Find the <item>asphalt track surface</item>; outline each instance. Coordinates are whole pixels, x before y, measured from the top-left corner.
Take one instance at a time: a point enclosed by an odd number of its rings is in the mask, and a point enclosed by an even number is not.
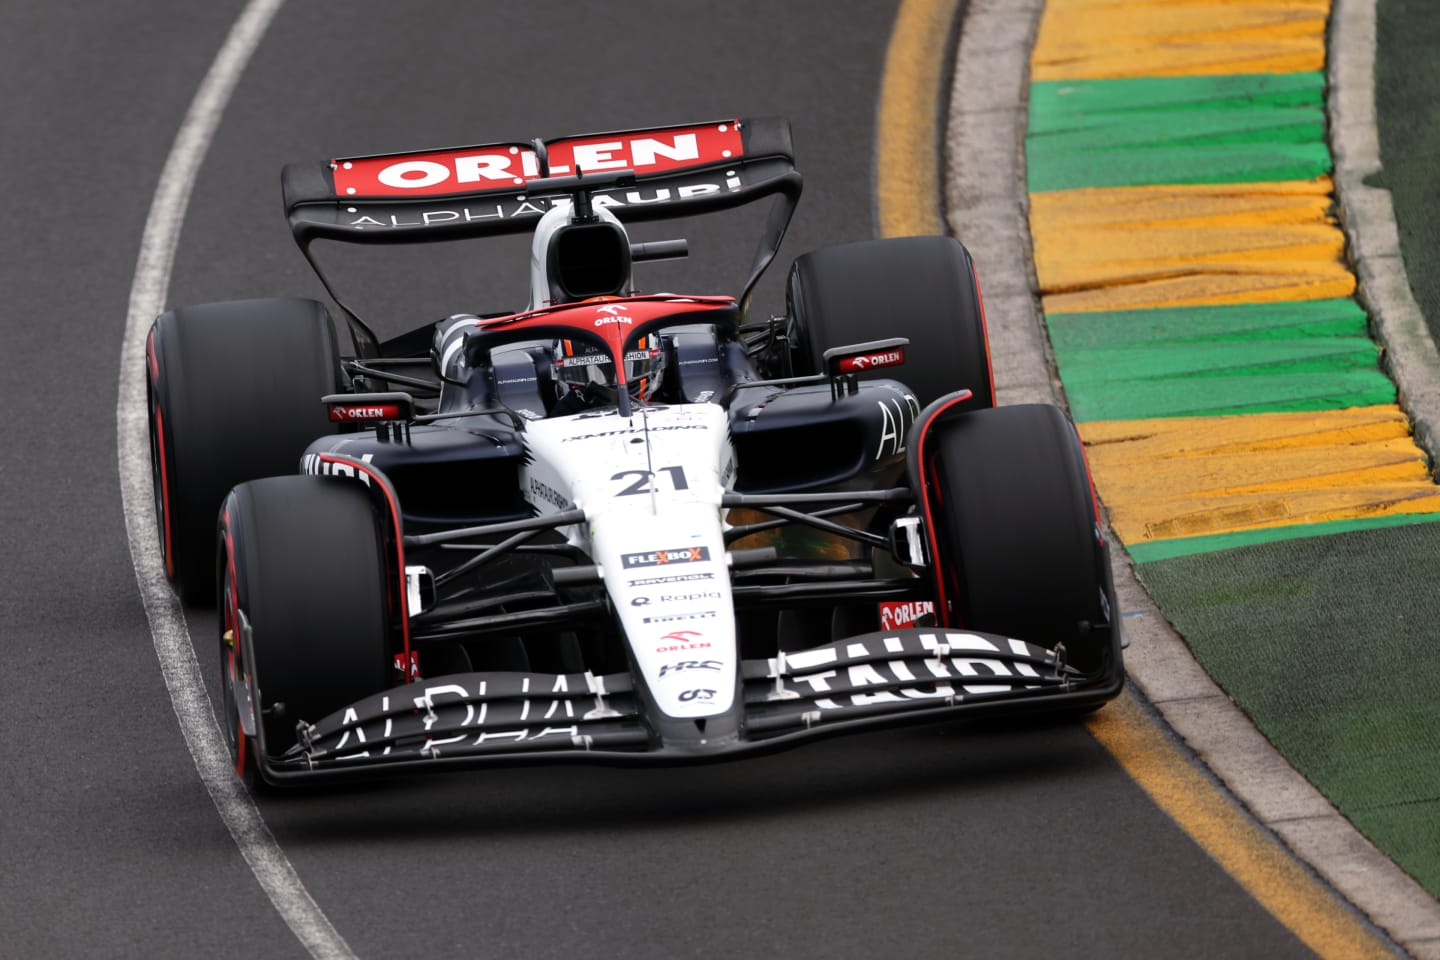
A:
[[[309,893],[354,956],[569,957],[975,955],[1299,956],[1308,952],[1171,823],[1082,728],[946,724],[831,741],[778,756],[679,771],[543,768],[463,774],[261,800],[260,812]],[[0,956],[301,957],[308,955],[255,880],[196,774],[162,681],[129,555],[116,480],[115,395],[119,346],[146,210],[181,117],[242,4],[67,1],[0,8],[0,88],[11,92],[0,169],[10,228],[2,235],[8,419],[0,536],[9,545],[0,613],[0,851]],[[230,102],[189,206],[168,299],[173,304],[259,295],[319,295],[279,215],[278,168],[288,160],[761,113],[790,115],[808,189],[782,259],[819,245],[874,235],[871,162],[877,90],[894,4],[841,0],[727,4],[723,12],[650,0],[615,9],[569,3],[285,5]],[[419,259],[405,251],[391,280],[361,257],[362,308],[382,329],[397,331],[459,309],[501,309],[523,300],[523,262],[447,249]],[[694,224],[688,287],[732,290],[752,247],[754,223]],[[213,617],[186,611],[202,668],[217,676]],[[782,264],[762,290],[757,308],[778,310]],[[243,403],[246,371],[235,370],[234,391]]]

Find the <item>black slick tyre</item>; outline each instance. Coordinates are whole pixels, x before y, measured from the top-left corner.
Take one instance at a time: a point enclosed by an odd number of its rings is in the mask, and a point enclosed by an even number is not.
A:
[[[388,561],[384,532],[366,487],[354,480],[289,475],[242,483],[228,495],[221,511],[220,645],[226,728],[236,771],[252,783],[268,757],[280,756],[295,743],[297,722],[312,722],[401,680],[394,668],[398,631],[391,612],[399,574]],[[241,708],[253,701],[253,735],[247,735]]]
[[[184,602],[201,604],[213,601],[215,585],[215,524],[221,501],[232,487],[247,480],[296,472],[300,456],[311,441],[335,430],[319,398],[338,389],[339,361],[332,327],[324,307],[316,301],[265,299],[206,304],[166,312],[155,321],[147,341],[147,396],[156,515],[167,575]]]
[[[1060,409],[1047,405],[1019,405],[939,418],[924,438],[928,493],[926,504],[937,557],[938,590],[948,602],[950,624],[1026,640],[1049,647],[1064,643],[1068,662],[1086,673],[1119,664],[1114,590],[1083,450],[1073,425]]]
[[[922,408],[941,396],[968,387],[974,395],[958,409],[969,411],[994,406],[994,391],[983,309],[973,264],[965,247],[951,237],[924,236],[867,241],[821,248],[797,258],[788,277],[787,301],[793,362],[797,373],[822,373],[824,351],[835,347],[896,337],[909,338],[904,365],[860,376],[890,376],[911,388]]]

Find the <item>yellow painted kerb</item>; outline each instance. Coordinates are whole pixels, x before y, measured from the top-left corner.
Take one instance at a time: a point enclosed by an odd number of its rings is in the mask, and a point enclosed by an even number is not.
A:
[[[938,159],[940,146],[939,111],[944,101],[943,72],[958,0],[901,0],[886,54],[877,121],[875,176],[878,227],[881,237],[945,234],[946,230],[939,211],[944,189]]]
[[[1158,805],[1268,912],[1319,956],[1329,958],[1376,958],[1393,956],[1310,873],[1221,794],[1209,779],[1196,770],[1165,737],[1128,693],[1096,714],[1086,726]]]
[[[1086,726],[1147,794],[1277,920],[1322,957],[1364,958],[1389,956],[1382,944],[1279,844],[1266,835],[1175,747],[1128,694],[1097,713]],[[941,140],[939,105],[944,102],[943,71],[958,0],[901,0],[886,56],[878,114],[875,182],[879,231],[883,237],[943,233],[943,183],[938,161]],[[1306,21],[1309,7],[1326,4],[1326,0],[1273,0],[1265,14],[1283,22],[1298,10]],[[1131,9],[1113,0],[1059,0],[1059,7],[1072,10],[1085,5]],[[1271,69],[1298,69],[1282,59],[1266,65]],[[1222,6],[1227,15],[1245,7],[1242,3]],[[1190,0],[1190,6],[1205,7],[1208,0]],[[1304,34],[1314,29],[1307,23],[1297,32]],[[1062,35],[1049,25],[1050,38]],[[1227,61],[1223,72],[1234,70]]]

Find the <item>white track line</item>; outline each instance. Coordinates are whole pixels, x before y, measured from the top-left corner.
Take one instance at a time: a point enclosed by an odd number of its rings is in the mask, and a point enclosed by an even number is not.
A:
[[[317,905],[264,822],[249,793],[233,773],[228,748],[214,715],[181,607],[167,583],[158,546],[151,486],[144,372],[144,342],[150,323],[164,308],[181,227],[198,172],[226,106],[245,67],[284,0],[251,0],[234,24],[189,107],[165,163],[145,226],[131,292],[121,358],[117,411],[118,467],[124,514],[132,559],[162,673],[193,761],[223,821],[264,892],[303,946],[318,960],[353,960],[354,954]]]

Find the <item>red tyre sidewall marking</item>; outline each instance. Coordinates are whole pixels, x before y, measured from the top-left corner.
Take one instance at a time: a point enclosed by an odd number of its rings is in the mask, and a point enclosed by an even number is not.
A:
[[[390,484],[381,474],[361,461],[353,459],[336,457],[322,453],[320,457],[321,461],[349,466],[365,474],[373,479],[377,488],[381,490],[387,502],[393,526],[398,578],[398,600],[403,646],[403,663],[405,667],[405,683],[412,682],[412,660],[408,605],[408,587],[406,579],[402,528],[399,509]]]
[[[937,618],[943,627],[960,627],[964,625],[953,612],[945,591],[945,572],[939,568],[940,554],[933,515],[931,510],[930,472],[926,458],[925,444],[932,424],[952,407],[971,398],[971,392],[966,390],[940,408],[922,425],[917,443],[917,461],[920,466],[921,478],[924,488],[921,492],[921,502],[924,515],[927,538],[936,572],[935,580],[937,595]]]
[[[175,572],[172,543],[172,529],[166,449],[163,418],[158,400],[154,407],[154,414],[157,438],[156,446],[159,451],[163,518],[162,519],[166,576],[173,579]]]
[[[234,740],[236,747],[235,772],[243,778],[247,763],[246,737],[239,716],[239,697],[235,690],[239,680],[237,665],[244,659],[237,659],[240,655],[241,634],[238,601],[238,586],[229,513],[226,509],[222,514],[222,534],[225,545],[227,562],[228,599],[224,610],[225,626],[231,633],[232,640],[227,655],[228,675],[235,707],[235,715],[227,720],[234,726]]]
[[[160,460],[159,467],[161,482],[163,552],[167,577],[173,579],[175,575],[172,544],[171,517],[164,422],[159,401],[159,365],[154,346],[153,328],[146,341],[147,364],[149,373],[156,435],[156,448]]]

